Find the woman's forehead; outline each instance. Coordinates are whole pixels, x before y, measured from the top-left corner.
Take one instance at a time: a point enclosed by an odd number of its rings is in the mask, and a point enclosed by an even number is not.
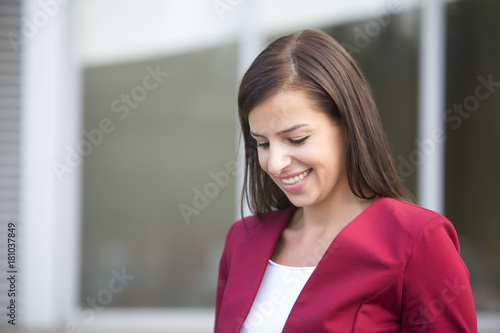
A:
[[[314,104],[310,102],[309,97],[303,93],[290,93],[279,93],[271,97],[254,109],[249,114],[249,121],[250,129],[253,134],[280,134],[301,128],[306,129],[323,122],[327,119],[327,115],[313,106]]]
[[[281,91],[266,99],[266,100],[250,111],[249,116],[249,121],[251,122],[257,120],[264,120],[271,121],[273,118],[288,119],[292,120],[318,110],[315,104],[307,94],[301,91]]]

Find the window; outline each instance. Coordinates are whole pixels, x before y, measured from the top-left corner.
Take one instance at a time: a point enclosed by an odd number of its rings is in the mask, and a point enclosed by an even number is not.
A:
[[[500,232],[500,193],[498,192],[500,163],[500,65],[497,61],[500,57],[500,45],[496,37],[500,32],[500,24],[497,17],[500,9],[500,4],[496,1],[460,1],[448,5],[447,80],[446,119],[447,123],[446,160],[446,214],[455,225],[461,241],[461,253],[468,266],[477,310],[487,312],[500,312],[500,243],[498,239]]]
[[[85,158],[83,166],[82,271],[81,302],[105,289],[114,272],[123,270],[134,278],[106,305],[112,307],[212,307],[215,301],[214,295],[218,264],[226,230],[235,219],[237,195],[234,176],[230,176],[236,156],[236,47],[231,44],[148,60],[96,66],[89,66],[84,69],[84,139],[88,141],[91,152]],[[109,302],[103,294],[101,303]]]

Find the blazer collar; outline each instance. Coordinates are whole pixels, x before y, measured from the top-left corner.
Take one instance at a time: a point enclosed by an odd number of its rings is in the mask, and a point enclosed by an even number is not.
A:
[[[247,234],[244,241],[239,244],[232,260],[232,266],[231,270],[237,274],[236,279],[241,282],[242,290],[238,291],[239,296],[236,302],[238,309],[235,317],[240,323],[238,330],[240,330],[250,310],[258,291],[268,264],[277,242],[289,220],[297,208],[293,206],[288,208],[266,214],[263,221],[255,218],[244,218],[247,225]]]
[[[248,218],[248,232],[237,245],[237,249],[233,257],[231,270],[236,273],[234,277],[237,279],[239,288],[235,298],[237,308],[232,311],[234,317],[239,323],[238,331],[240,330],[250,310],[258,291],[268,264],[277,242],[289,220],[297,208],[293,206],[286,209],[267,214],[263,221],[253,218]],[[380,197],[345,227],[340,232],[330,245],[318,264],[317,268],[304,287],[304,291],[327,282],[322,280],[326,277],[330,280],[339,269],[343,270],[344,264],[348,266],[352,264],[345,261],[345,254],[351,252],[355,249],[362,247],[356,240],[355,230],[360,230],[361,225],[369,221],[376,215],[379,203],[384,200]],[[308,303],[308,297],[301,300],[302,292],[293,308],[285,326],[287,329],[287,324],[297,311],[301,310],[302,303]]]

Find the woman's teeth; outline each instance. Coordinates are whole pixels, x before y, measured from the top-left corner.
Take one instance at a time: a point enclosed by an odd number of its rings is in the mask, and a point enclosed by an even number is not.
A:
[[[293,185],[297,183],[308,175],[312,170],[313,169],[310,169],[306,171],[297,176],[288,178],[289,179],[282,179],[282,182],[285,184],[289,185]]]

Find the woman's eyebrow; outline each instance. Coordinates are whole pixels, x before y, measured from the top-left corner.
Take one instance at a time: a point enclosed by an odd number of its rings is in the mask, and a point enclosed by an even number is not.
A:
[[[297,129],[305,126],[309,126],[309,124],[298,124],[291,127],[280,131],[275,134],[280,135],[291,132]],[[251,131],[250,130],[250,134],[254,137],[263,137],[263,135],[255,133]]]

